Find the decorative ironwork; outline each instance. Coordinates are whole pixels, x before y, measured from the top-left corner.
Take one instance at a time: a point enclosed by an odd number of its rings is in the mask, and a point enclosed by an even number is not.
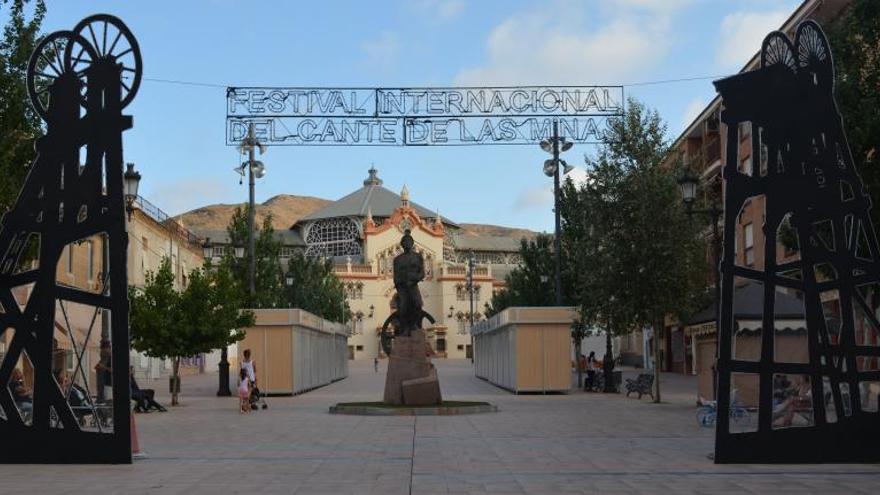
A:
[[[27,77],[28,93],[36,111],[46,122],[46,135],[36,142],[37,154],[15,205],[3,216],[0,231],[0,338],[7,332],[15,332],[0,365],[0,439],[0,463],[130,463],[129,342],[126,258],[127,246],[123,176],[122,133],[133,126],[131,118],[120,111],[134,99],[141,77],[140,51],[133,35],[119,19],[108,15],[95,15],[82,20],[73,30],[52,33],[39,43],[29,62]],[[102,236],[108,270],[93,291],[60,284],[55,278],[57,265],[67,246],[94,236]],[[53,377],[53,343],[57,328],[71,343],[75,360],[73,384],[66,386]],[[104,401],[93,401],[86,361],[97,323],[101,328],[100,385],[97,395]],[[94,315],[85,333],[70,324],[71,306],[88,307]],[[29,408],[24,401],[19,363],[33,375],[33,391]],[[74,392],[83,394],[80,404],[72,406]],[[85,147],[85,164],[79,161],[81,147]],[[36,264],[22,262],[29,256],[35,256]]]
[[[331,218],[317,221],[308,226],[305,240],[307,245],[306,256],[360,256],[362,252],[359,240],[359,230],[356,222],[348,218]]]
[[[609,117],[622,116],[624,96],[622,86],[550,87],[384,88],[228,88],[226,145],[237,145],[245,135],[250,123],[254,124],[257,137],[267,145],[373,145],[396,146],[509,144],[534,144],[548,137],[555,121],[568,139],[584,143],[604,141]]]
[[[880,373],[877,368],[880,330],[876,311],[880,272],[880,250],[869,212],[872,203],[855,168],[833,94],[834,74],[830,48],[819,25],[809,20],[799,25],[793,41],[782,32],[773,32],[764,39],[759,69],[714,82],[725,103],[721,117],[727,128],[726,187],[719,346],[719,411],[717,421],[715,461],[720,463],[873,462],[879,461],[880,419],[877,407]],[[763,285],[763,320],[758,330],[760,348],[750,360],[742,356],[735,342],[734,302],[736,277]],[[755,195],[765,197],[765,237],[763,270],[737,265],[734,255],[738,214]],[[775,316],[783,303],[782,290],[802,297],[807,336],[785,336],[776,328]],[[753,156],[767,156],[768,163],[756,171],[738,170],[739,123],[751,122]],[[799,245],[799,260],[783,262],[777,261],[778,231],[788,221]],[[783,338],[796,338],[804,357],[793,360],[780,343]],[[743,424],[730,412],[743,409],[755,411],[756,424]]]

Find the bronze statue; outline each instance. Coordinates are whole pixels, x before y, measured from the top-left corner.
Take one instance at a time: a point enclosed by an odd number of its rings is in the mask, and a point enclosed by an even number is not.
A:
[[[424,261],[421,254],[413,251],[414,241],[410,231],[406,229],[400,243],[404,252],[394,258],[393,262],[394,278],[394,283],[397,293],[397,311],[399,326],[396,333],[403,336],[410,336],[413,329],[420,328],[423,315],[423,301],[417,284],[425,278]]]

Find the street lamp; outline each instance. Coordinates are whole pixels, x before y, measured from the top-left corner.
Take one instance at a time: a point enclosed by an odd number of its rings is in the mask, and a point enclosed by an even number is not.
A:
[[[471,360],[473,363],[473,335],[472,331],[474,322],[474,272],[476,260],[474,252],[470,251],[468,259],[467,288],[469,293],[470,307],[470,327],[469,331],[471,351]]]
[[[141,174],[134,170],[135,164],[133,163],[126,163],[126,170],[123,175],[124,183],[124,190],[125,208],[130,222],[134,209],[134,203],[138,196],[139,183],[141,179]]]
[[[707,215],[711,220],[712,224],[713,270],[715,306],[716,316],[716,335],[717,343],[715,351],[715,363],[712,368],[713,376],[713,399],[717,397],[717,374],[718,346],[721,342],[718,338],[720,329],[720,267],[721,237],[718,226],[720,218],[725,212],[714,201],[710,207],[705,209],[695,209],[696,193],[699,179],[686,169],[678,181],[681,197],[686,213],[690,216],[697,214]],[[655,332],[655,346],[659,335],[659,332]]]
[[[289,287],[293,286],[294,280],[294,279],[293,275],[289,272],[285,275],[285,284],[288,288]]]
[[[449,307],[449,312],[447,316],[447,318],[451,318],[453,317],[454,307],[452,306]]]
[[[542,140],[540,144],[541,149],[553,155],[552,159],[544,161],[544,174],[554,178],[554,205],[555,225],[554,248],[555,280],[555,291],[556,305],[560,307],[563,303],[561,275],[561,242],[560,235],[561,227],[560,206],[559,202],[560,196],[560,175],[559,165],[563,166],[563,174],[569,174],[575,167],[569,165],[559,157],[560,153],[570,150],[573,146],[573,142],[568,140],[564,137],[559,136],[558,127],[558,121],[553,120],[553,137]]]

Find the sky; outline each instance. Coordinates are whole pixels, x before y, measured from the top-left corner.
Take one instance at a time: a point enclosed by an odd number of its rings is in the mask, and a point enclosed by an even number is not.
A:
[[[277,0],[90,0],[48,0],[44,32],[71,29],[83,17],[99,12],[114,14],[126,23],[141,45],[144,80],[134,101],[124,111],[134,117],[134,128],[124,134],[124,158],[142,172],[141,195],[172,215],[209,204],[246,202],[247,188],[232,169],[240,163],[238,151],[225,145],[226,86],[376,87],[566,85],[623,85],[625,92],[657,110],[668,125],[668,137],[673,140],[714,96],[711,79],[737,72],[758,50],[765,34],[779,26],[801,2],[797,0],[552,0],[540,2],[521,0],[402,0],[297,2]],[[268,174],[257,181],[256,196],[258,203],[282,193],[338,199],[360,187],[370,167],[375,165],[386,187],[398,193],[405,183],[413,200],[459,223],[485,223],[552,232],[552,182],[541,170],[547,156],[537,145],[487,146],[454,147],[272,147],[261,157]],[[564,158],[578,167],[573,176],[584,177],[583,156],[596,153],[596,145],[576,145]],[[656,83],[691,78],[697,80]]]

